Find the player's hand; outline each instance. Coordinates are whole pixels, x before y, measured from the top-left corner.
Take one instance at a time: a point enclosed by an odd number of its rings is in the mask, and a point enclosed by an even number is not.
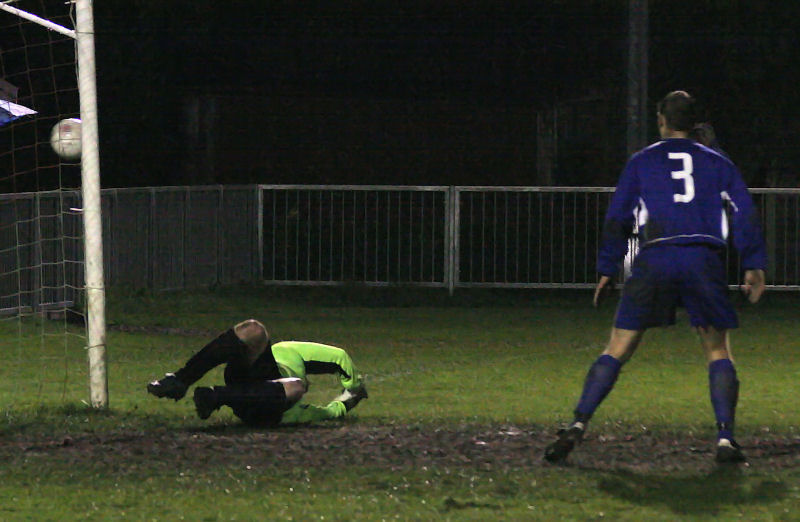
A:
[[[593,304],[595,308],[599,306],[602,300],[613,291],[613,282],[611,276],[601,275],[596,287],[594,295]]]
[[[765,274],[763,270],[759,269],[754,269],[745,271],[743,285],[740,287],[742,291],[747,297],[750,302],[754,304],[758,302],[765,289]]]

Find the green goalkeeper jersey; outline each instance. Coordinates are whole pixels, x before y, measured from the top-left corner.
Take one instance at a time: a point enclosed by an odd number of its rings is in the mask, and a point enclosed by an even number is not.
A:
[[[353,389],[360,385],[361,381],[352,360],[344,349],[319,343],[300,341],[282,341],[272,345],[272,352],[282,376],[301,378],[307,386],[307,375],[318,374],[332,374],[337,375],[344,389]],[[332,401],[326,406],[317,406],[301,402],[297,403],[283,414],[281,422],[285,424],[304,423],[337,418],[345,415],[346,409],[343,403],[339,401]]]

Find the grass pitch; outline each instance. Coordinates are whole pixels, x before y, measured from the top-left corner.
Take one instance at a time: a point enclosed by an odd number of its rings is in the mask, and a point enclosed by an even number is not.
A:
[[[0,420],[0,520],[148,519],[227,520],[518,520],[591,519],[640,520],[711,519],[791,520],[800,509],[800,448],[795,393],[800,367],[795,329],[800,295],[772,293],[758,307],[740,306],[742,328],[733,333],[733,350],[742,384],[737,435],[751,461],[738,470],[718,469],[713,463],[714,428],[702,351],[684,316],[676,327],[651,331],[593,420],[587,441],[573,452],[568,466],[550,466],[540,456],[560,422],[568,421],[587,369],[603,347],[613,315],[613,302],[597,312],[590,307],[591,292],[462,292],[450,299],[442,290],[292,289],[219,289],[215,291],[158,295],[110,293],[108,350],[111,409],[100,413],[86,407],[85,352],[49,329],[72,331],[70,325],[0,323],[3,416]],[[145,394],[146,382],[178,367],[212,336],[249,316],[262,320],[276,339],[313,340],[346,347],[367,379],[370,395],[345,421],[259,431],[242,427],[228,411],[216,412],[208,422],[196,418],[190,401],[159,400]],[[308,401],[323,403],[338,392],[331,377],[313,378]],[[200,384],[221,382],[221,370],[214,370]]]

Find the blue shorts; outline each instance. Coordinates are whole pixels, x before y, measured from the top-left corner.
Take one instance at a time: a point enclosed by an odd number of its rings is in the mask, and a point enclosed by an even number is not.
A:
[[[687,310],[692,327],[711,326],[719,330],[736,328],[739,323],[730,299],[723,259],[719,251],[710,246],[694,245],[654,245],[642,249],[634,261],[630,278],[625,282],[615,321],[616,328],[641,331],[651,327],[675,324],[676,307],[682,306]]]

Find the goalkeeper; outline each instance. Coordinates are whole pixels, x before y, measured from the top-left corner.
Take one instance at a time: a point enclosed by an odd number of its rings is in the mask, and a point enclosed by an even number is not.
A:
[[[256,426],[306,423],[342,417],[362,400],[368,397],[366,389],[348,353],[340,348],[312,342],[290,341],[272,343],[264,325],[257,320],[249,319],[224,332],[191,357],[184,367],[148,384],[147,391],[157,397],[178,400],[184,397],[189,387],[214,367],[225,363],[224,376],[225,386],[196,387],[193,397],[198,416],[204,420],[222,406],[229,406],[244,423]],[[318,406],[300,402],[308,387],[307,374],[337,374],[344,389],[342,393],[325,406]]]

